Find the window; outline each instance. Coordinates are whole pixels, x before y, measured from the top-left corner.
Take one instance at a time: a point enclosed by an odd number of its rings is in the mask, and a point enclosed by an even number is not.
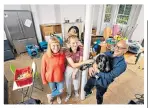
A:
[[[117,18],[116,21],[118,24],[127,24],[128,22],[129,16],[131,11],[132,5],[120,5],[118,12]]]
[[[106,5],[105,15],[104,22],[105,22],[109,23],[111,19],[112,6],[113,5]]]

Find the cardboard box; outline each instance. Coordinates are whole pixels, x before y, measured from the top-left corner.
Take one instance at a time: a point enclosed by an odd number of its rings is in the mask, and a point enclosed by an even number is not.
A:
[[[62,25],[55,25],[54,28],[55,26],[54,30],[55,28],[56,33],[62,33],[61,26]]]
[[[50,34],[57,33],[61,33],[62,32],[61,27],[61,25],[59,24],[42,24],[41,26],[40,24],[41,32],[44,40],[45,38],[45,36],[49,36]]]

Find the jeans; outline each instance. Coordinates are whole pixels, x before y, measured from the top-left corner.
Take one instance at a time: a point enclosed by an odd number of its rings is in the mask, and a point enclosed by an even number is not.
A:
[[[94,77],[90,77],[87,82],[84,88],[84,91],[89,94],[91,91],[91,89],[95,86],[97,90],[96,89],[96,94],[97,104],[102,104],[103,102],[103,96],[107,89],[108,88],[105,88],[101,86],[98,84],[97,83],[97,79]]]
[[[61,94],[62,94],[64,87],[64,82],[49,82],[48,84],[52,92],[51,94],[53,98],[54,97],[55,97]]]

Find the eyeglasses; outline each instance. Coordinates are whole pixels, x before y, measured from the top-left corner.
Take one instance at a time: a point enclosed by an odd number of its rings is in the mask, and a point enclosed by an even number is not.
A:
[[[115,47],[115,49],[120,50],[126,49],[127,48],[121,47],[120,48],[117,44]]]

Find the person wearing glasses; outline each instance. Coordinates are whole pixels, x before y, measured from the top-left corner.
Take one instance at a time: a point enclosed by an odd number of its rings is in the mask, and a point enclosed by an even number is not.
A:
[[[91,66],[89,69],[89,75],[91,76],[95,74],[97,71],[98,73],[97,72],[98,79],[96,80],[97,79],[88,80],[87,83],[84,88],[85,94],[86,98],[87,97],[91,94],[92,94],[91,88],[92,89],[95,85],[96,87],[96,94],[97,104],[102,104],[103,102],[103,96],[107,90],[108,86],[113,82],[115,78],[119,76],[126,70],[127,66],[126,61],[125,63],[124,55],[128,50],[128,46],[126,42],[127,41],[122,40],[120,41],[116,44],[116,45],[114,49],[114,51],[111,51],[105,52],[106,55],[111,57],[112,59],[112,63],[113,69],[109,72],[107,73],[103,72],[99,72],[98,67],[97,69],[97,65],[94,64],[92,68]]]

